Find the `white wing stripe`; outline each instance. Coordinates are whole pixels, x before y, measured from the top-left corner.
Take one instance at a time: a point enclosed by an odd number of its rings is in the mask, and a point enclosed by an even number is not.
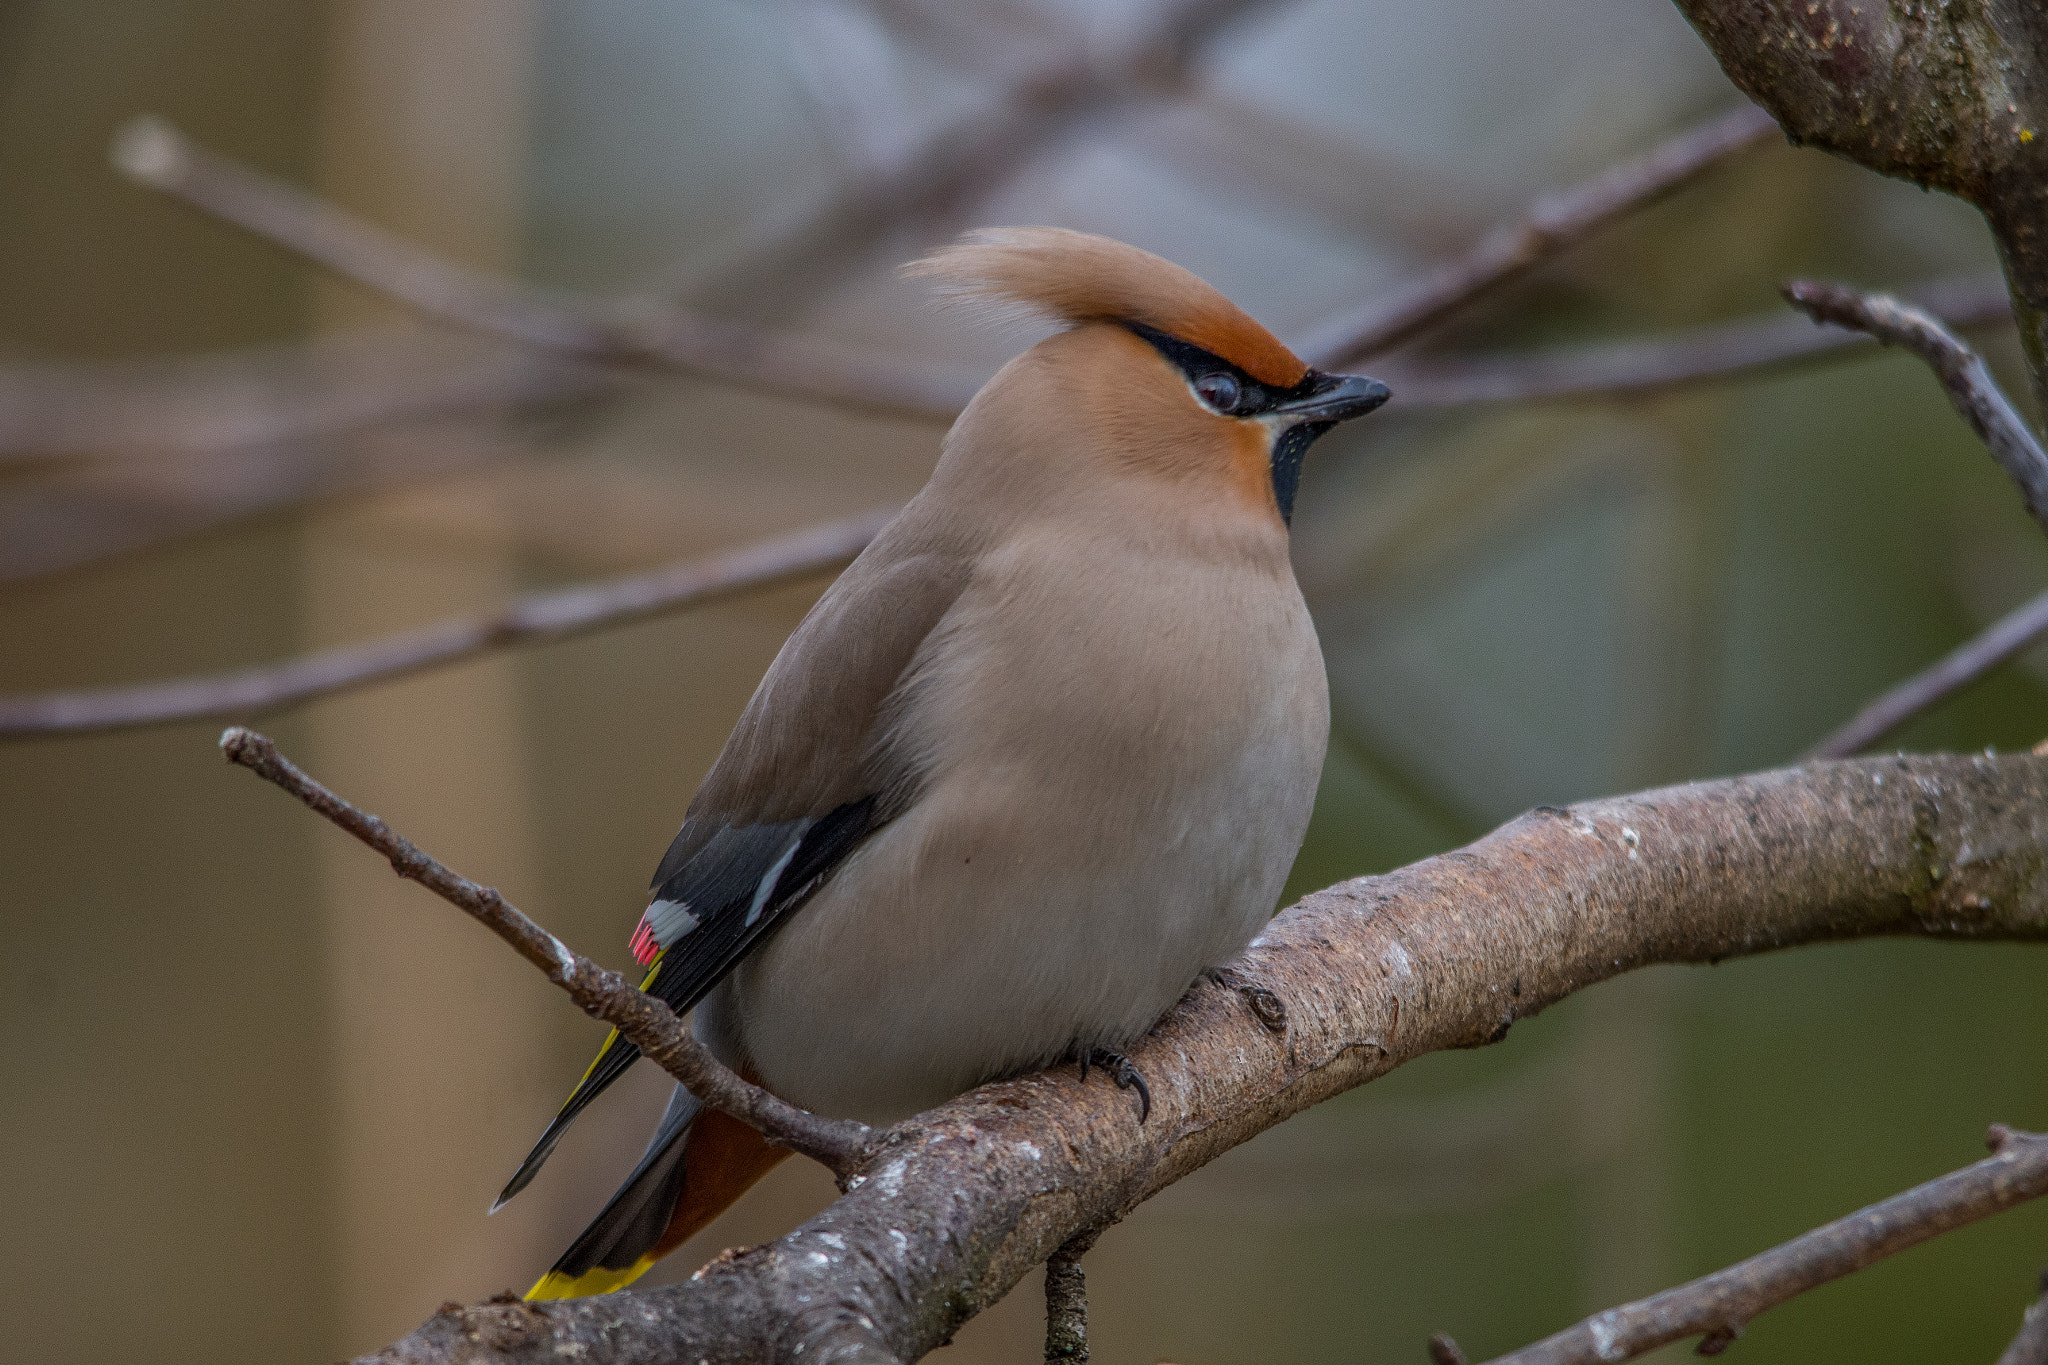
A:
[[[757,921],[767,901],[772,894],[781,875],[792,859],[801,841],[800,833],[787,847],[759,881],[744,923],[749,928]]]

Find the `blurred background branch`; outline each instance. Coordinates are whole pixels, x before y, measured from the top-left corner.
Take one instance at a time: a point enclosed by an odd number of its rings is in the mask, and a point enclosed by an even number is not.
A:
[[[897,510],[892,508],[610,582],[532,595],[489,617],[442,622],[361,644],[317,653],[280,666],[86,693],[62,693],[0,700],[0,736],[83,733],[230,715],[254,715],[303,701],[461,661],[490,650],[561,639],[754,590],[778,586],[842,566],[858,554]]]
[[[2048,632],[2048,592],[2034,598],[1924,670],[1877,697],[1809,752],[1811,758],[1843,758],[1868,749],[1901,725],[1937,705],[2034,645]]]
[[[862,410],[941,415],[958,407],[942,395],[972,385],[907,366],[865,367],[851,355],[826,359],[751,328],[671,311],[627,324],[603,319],[634,308],[557,300],[450,265],[336,209],[194,145],[162,120],[145,117],[121,130],[113,158],[126,173],[438,318],[571,358],[596,363],[658,363]],[[1357,363],[1451,317],[1597,229],[1641,208],[1756,142],[1775,126],[1760,111],[1748,106],[1704,123],[1572,189],[1537,200],[1521,223],[1491,233],[1460,261],[1325,329],[1308,348],[1334,368]],[[513,606],[499,622],[456,622],[267,669],[94,693],[0,698],[0,736],[91,731],[204,717],[246,715],[535,638],[533,632],[502,626],[527,609]],[[1523,358],[1470,357],[1393,375],[1401,405],[1421,409],[1620,395],[1720,379],[1838,352],[1852,338],[1771,321],[1704,329],[1694,335]],[[558,395],[567,376],[598,384],[575,369],[551,374],[555,387],[506,392],[501,374],[495,386],[423,387],[416,378],[417,358],[407,353],[388,393],[355,389],[325,403],[270,394],[211,441],[182,439],[218,450],[419,414],[434,408]],[[2004,294],[1993,281],[1949,281],[1921,291],[1936,314],[1962,327],[2008,318]],[[17,429],[39,430],[46,444],[101,444],[124,429],[119,412],[82,432],[48,418],[37,424],[32,410]],[[244,374],[229,392],[119,393],[128,406],[247,402],[252,376]],[[44,393],[17,379],[45,412],[58,412],[85,387],[77,376],[52,376]],[[645,614],[635,605],[579,621],[577,632]],[[611,595],[621,602],[639,602],[636,579]],[[788,575],[769,571],[756,581],[779,583]],[[835,527],[815,533],[836,544]]]
[[[1986,1140],[1994,1156],[1875,1204],[1716,1273],[1638,1302],[1614,1307],[1539,1342],[1497,1358],[1491,1365],[1606,1365],[1635,1358],[1669,1342],[1700,1336],[1697,1353],[1709,1357],[1724,1352],[1759,1314],[1808,1291],[1935,1237],[2048,1193],[2048,1136],[2019,1132],[1994,1123]]]
[[[1299,348],[1321,366],[1338,371],[1390,351],[1450,317],[1477,297],[1498,289],[1610,223],[1652,203],[1737,154],[1758,145],[1777,131],[1775,122],[1759,108],[1745,105],[1680,133],[1646,153],[1619,164],[1566,191],[1545,195],[1532,204],[1522,221],[1495,230],[1461,260],[1426,277],[1387,300],[1369,302],[1350,315],[1328,321]]]
[[[613,364],[653,364],[677,368],[748,387],[886,413],[949,417],[972,395],[975,379],[932,372],[928,367],[879,365],[860,353],[834,353],[749,326],[667,307],[628,304],[605,307],[559,298],[455,266],[335,207],[199,147],[160,119],[142,118],[120,131],[113,150],[115,164],[133,178],[301,254],[335,273],[380,291],[436,319],[576,359]]]

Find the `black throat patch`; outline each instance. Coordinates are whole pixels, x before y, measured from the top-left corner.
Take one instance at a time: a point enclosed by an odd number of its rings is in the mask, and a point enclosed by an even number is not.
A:
[[[1123,325],[1158,351],[1193,387],[1209,376],[1228,375],[1235,384],[1238,396],[1236,405],[1218,415],[1241,419],[1254,419],[1287,402],[1312,397],[1326,378],[1312,368],[1298,384],[1284,390],[1262,383],[1226,359],[1141,323],[1126,320]],[[1276,504],[1284,522],[1290,525],[1302,464],[1310,445],[1335,423],[1306,421],[1287,427],[1275,440],[1270,458],[1270,472]]]

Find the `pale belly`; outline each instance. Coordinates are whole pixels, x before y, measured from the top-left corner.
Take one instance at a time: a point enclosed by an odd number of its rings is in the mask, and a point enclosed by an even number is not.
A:
[[[729,1060],[750,1064],[772,1091],[816,1112],[886,1123],[930,1107],[983,1081],[1049,1064],[1078,1044],[1120,1049],[1138,1040],[1200,974],[1240,952],[1270,916],[1306,827],[1327,736],[1327,706],[1319,659],[1305,622],[1289,644],[1307,656],[1261,658],[1252,703],[1206,726],[1228,732],[1174,745],[1172,758],[1135,756],[1112,736],[1086,734],[1038,760],[1005,759],[999,746],[947,766],[905,814],[881,831],[699,1007],[698,1032]]]

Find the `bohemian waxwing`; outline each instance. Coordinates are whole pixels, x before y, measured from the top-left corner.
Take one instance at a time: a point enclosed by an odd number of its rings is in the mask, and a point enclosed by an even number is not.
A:
[[[1290,566],[1287,527],[1304,453],[1320,433],[1387,400],[1380,382],[1315,372],[1212,287],[1173,263],[1100,236],[1044,227],[984,230],[905,268],[954,295],[1052,319],[1065,328],[1008,363],[975,397],[952,428],[930,481],[824,594],[771,665],[662,859],[631,949],[650,969],[643,988],[694,1016],[694,1032],[726,1063],[795,1105],[874,1123],[904,1118],[985,1081],[1071,1057],[1104,1061],[1119,1084],[1142,1084],[1120,1057],[1203,973],[1241,951],[1270,916],[1304,834],[1325,751],[1329,712],[1320,648]],[[720,1212],[787,1153],[678,1088],[638,1168],[528,1297],[573,1297],[625,1286]],[[574,1117],[639,1056],[614,1033],[499,1200],[528,1184]]]

